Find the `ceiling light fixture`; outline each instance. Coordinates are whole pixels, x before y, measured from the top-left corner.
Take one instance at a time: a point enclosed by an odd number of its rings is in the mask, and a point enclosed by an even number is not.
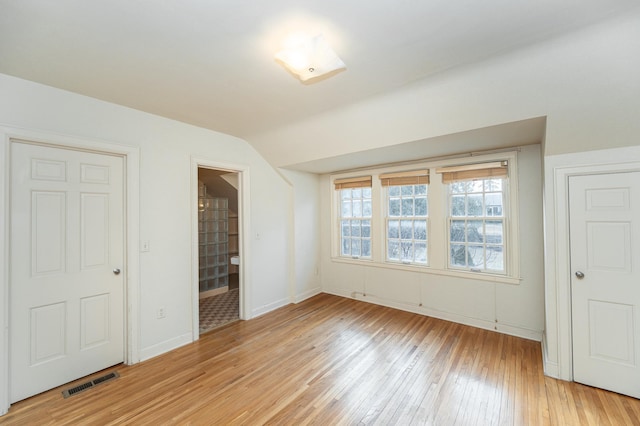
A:
[[[331,48],[321,34],[311,37],[297,37],[289,41],[289,46],[275,55],[275,58],[283,64],[303,82],[334,72],[346,69],[346,65],[344,63]]]

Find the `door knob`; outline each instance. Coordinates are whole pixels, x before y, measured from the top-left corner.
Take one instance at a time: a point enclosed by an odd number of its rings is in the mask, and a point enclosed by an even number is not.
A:
[[[115,275],[119,275],[121,271],[119,268],[115,268],[114,270],[113,268],[113,272]]]
[[[583,279],[584,277],[584,273],[580,271],[576,271],[575,274],[575,276],[579,279]]]

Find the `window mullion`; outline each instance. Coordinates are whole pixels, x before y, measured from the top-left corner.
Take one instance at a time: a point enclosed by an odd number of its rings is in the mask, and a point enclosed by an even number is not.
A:
[[[384,235],[386,225],[385,221],[380,219],[385,217],[383,209],[384,207],[382,200],[382,190],[379,179],[373,179],[372,188],[372,206],[371,229],[371,259],[375,262],[380,262],[384,259],[382,250],[385,250]]]

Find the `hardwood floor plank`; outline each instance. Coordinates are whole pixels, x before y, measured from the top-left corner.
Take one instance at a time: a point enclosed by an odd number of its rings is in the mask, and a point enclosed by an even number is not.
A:
[[[327,294],[322,294],[295,305],[290,305],[250,321],[240,321],[203,335],[199,341],[134,366],[117,366],[99,374],[117,369],[120,378],[67,399],[62,398],[61,391],[87,379],[55,389],[14,404],[0,423],[10,425],[36,424],[43,425],[203,424],[346,425],[354,424],[510,425],[640,425],[640,400],[574,383],[563,382],[543,376],[540,343]]]

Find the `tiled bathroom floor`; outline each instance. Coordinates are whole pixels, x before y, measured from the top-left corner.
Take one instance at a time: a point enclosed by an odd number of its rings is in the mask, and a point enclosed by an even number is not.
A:
[[[239,319],[239,290],[236,288],[225,293],[199,300],[199,332],[203,333],[228,323]]]

